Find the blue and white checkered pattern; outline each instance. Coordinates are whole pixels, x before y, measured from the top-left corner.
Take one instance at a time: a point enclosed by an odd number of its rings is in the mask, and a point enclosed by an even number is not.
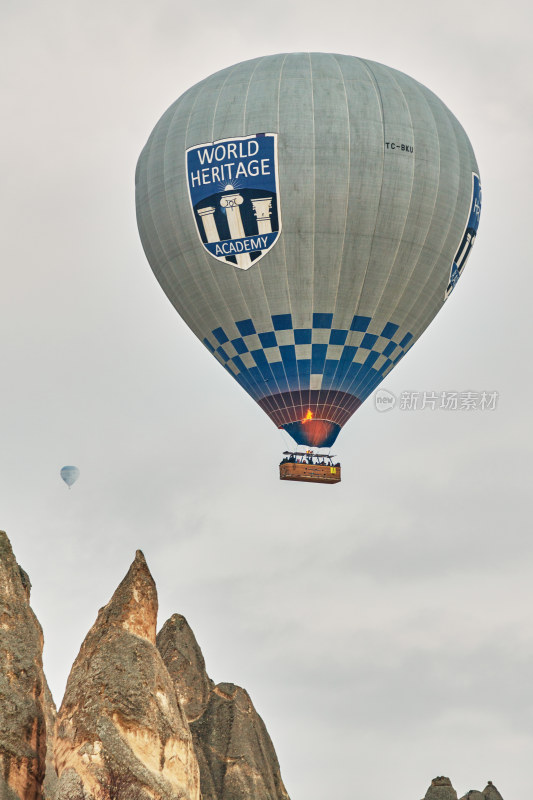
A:
[[[239,335],[231,337],[231,332],[220,327],[213,330],[210,336],[204,339],[204,344],[227,370],[255,400],[287,391],[308,390],[324,390],[343,391],[358,397],[362,403],[413,344],[413,334],[401,331],[397,324],[389,322],[376,328],[370,317],[355,315],[348,330],[333,328],[333,313],[313,313],[313,327],[294,329],[291,314],[272,315],[272,329],[258,332],[250,318],[235,322],[235,330]]]

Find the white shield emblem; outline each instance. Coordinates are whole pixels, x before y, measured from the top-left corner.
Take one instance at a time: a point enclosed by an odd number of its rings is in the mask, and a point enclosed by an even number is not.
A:
[[[186,165],[190,202],[199,237],[208,253],[218,260],[241,269],[247,269],[262,258],[274,245],[280,236],[281,226],[278,179],[277,150],[277,133],[260,133],[249,136],[230,138],[193,146],[186,151]]]

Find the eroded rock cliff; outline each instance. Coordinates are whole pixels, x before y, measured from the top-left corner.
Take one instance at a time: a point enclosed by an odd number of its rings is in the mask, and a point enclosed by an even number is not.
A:
[[[198,766],[186,717],[178,701],[172,680],[155,645],[156,637],[157,597],[155,585],[142,553],[138,550],[134,562],[110,601],[99,613],[96,621],[83,643],[69,677],[64,699],[58,714],[56,730],[55,761],[59,780],[57,800],[82,800],[110,796],[109,786],[120,784],[124,798],[135,795],[143,800],[200,800]]]
[[[187,714],[200,767],[202,800],[289,800],[281,778],[279,765],[275,751],[263,721],[255,709],[249,696],[245,690],[230,683],[221,683],[215,686],[206,673],[203,656],[192,631],[183,616],[175,614],[164,625],[157,637],[157,644]]]
[[[55,769],[54,756],[54,742],[55,726],[57,715],[56,707],[47,683],[45,678],[44,691],[44,706],[46,730],[46,742],[47,744],[45,766],[45,774],[43,784],[43,800],[56,800],[57,788],[57,774]]]
[[[42,788],[45,772],[46,751],[45,682],[42,664],[43,637],[41,627],[29,604],[31,584],[27,575],[17,563],[9,541],[5,533],[0,531],[0,783],[0,797],[4,800],[43,800]]]

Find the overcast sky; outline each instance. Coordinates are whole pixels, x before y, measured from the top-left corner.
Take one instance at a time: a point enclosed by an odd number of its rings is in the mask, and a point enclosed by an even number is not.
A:
[[[448,774],[460,795],[492,779],[507,800],[530,800],[533,741],[533,540],[531,534],[531,329],[532,33],[531,7],[525,2],[392,2],[217,2],[4,0],[1,5],[2,188],[2,289],[0,293],[0,523],[33,584],[32,605],[45,630],[45,669],[58,707],[71,665],[87,631],[125,573],[137,548],[143,549],[159,589],[160,625],[175,611],[185,615],[196,633],[213,680],[234,682],[247,688],[273,739],[291,800],[420,799],[434,776]],[[332,488],[278,482],[279,453],[290,443],[195,339],[164,296],[144,257],[134,218],[134,170],[139,153],[162,112],[188,87],[221,68],[258,55],[296,50],[327,51],[360,56],[400,69],[431,88],[461,121],[473,144],[480,168],[484,202],[479,235],[463,277],[442,313],[381,387],[391,392],[498,391],[497,409],[490,411],[377,411],[372,396],[351,420],[335,446],[343,464],[343,482]],[[82,475],[70,492],[58,477],[61,465],[74,463]]]

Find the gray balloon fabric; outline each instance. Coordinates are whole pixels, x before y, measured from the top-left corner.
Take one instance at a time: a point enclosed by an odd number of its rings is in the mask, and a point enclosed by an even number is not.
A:
[[[80,474],[78,467],[74,466],[63,466],[60,471],[60,475],[62,479],[67,485],[69,489],[77,480]]]
[[[460,277],[477,233],[481,201],[479,172],[470,142],[456,118],[432,92],[408,76],[383,65],[350,56],[296,52],[254,59],[222,70],[191,88],[169,108],[155,127],[138,161],[136,179],[137,219],[143,247],[155,275],[176,310],[223,367],[253,397],[278,427],[285,428],[299,445],[330,446],[347,420],[412,346],[438,312]]]

